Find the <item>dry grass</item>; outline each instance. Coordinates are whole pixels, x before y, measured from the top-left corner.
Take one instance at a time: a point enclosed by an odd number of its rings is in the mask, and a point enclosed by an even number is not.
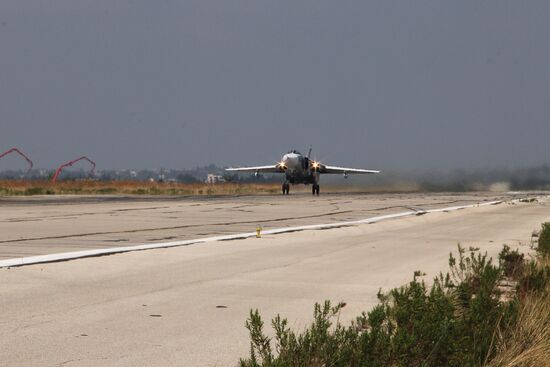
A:
[[[486,367],[520,367],[535,366],[539,367],[550,366],[550,297],[546,296],[535,296],[531,295],[526,298],[522,308],[520,310],[518,322],[509,335],[500,335],[502,341],[498,348],[497,356]]]
[[[281,190],[281,183],[226,183],[214,184],[196,183],[192,184],[182,183],[164,183],[141,181],[104,181],[86,180],[53,182],[45,180],[0,180],[0,196],[58,195],[168,195],[201,196],[263,194],[278,194]],[[417,187],[403,184],[376,186],[367,186],[344,184],[326,184],[320,189],[325,193],[405,193],[418,191]],[[311,186],[297,185],[291,187],[291,192],[311,192]]]
[[[517,322],[507,331],[497,331],[496,340],[497,338],[496,356],[485,367],[546,367],[550,366],[550,284],[546,284],[546,289],[541,292],[528,293],[521,301]],[[541,267],[550,265],[549,258],[539,259],[537,266]]]
[[[63,181],[54,183],[49,181],[0,180],[0,196],[55,195],[125,195],[213,195],[264,194],[278,193],[280,189],[280,184],[244,184],[226,183],[213,185],[200,183],[196,184],[172,183],[165,183],[133,181]]]

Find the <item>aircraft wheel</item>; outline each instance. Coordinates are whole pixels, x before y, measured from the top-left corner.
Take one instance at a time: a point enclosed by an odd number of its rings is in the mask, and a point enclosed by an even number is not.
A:
[[[289,194],[290,186],[288,183],[284,183],[282,186],[282,191],[284,196],[285,194],[287,195]]]
[[[318,184],[314,184],[312,187],[312,194],[315,195],[319,195],[320,190],[320,186]]]

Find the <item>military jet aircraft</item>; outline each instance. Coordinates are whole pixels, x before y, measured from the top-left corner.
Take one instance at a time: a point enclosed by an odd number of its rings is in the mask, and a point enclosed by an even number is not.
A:
[[[342,174],[346,178],[351,174],[376,174],[381,172],[377,170],[370,170],[349,168],[326,165],[310,158],[311,152],[311,147],[307,156],[303,156],[299,151],[293,150],[283,155],[282,160],[276,164],[272,165],[248,167],[228,168],[225,171],[238,172],[253,172],[256,176],[262,173],[285,173],[285,180],[282,186],[282,193],[288,195],[290,190],[290,184],[299,184],[312,185],[312,195],[319,195],[320,188],[319,184],[320,174]]]

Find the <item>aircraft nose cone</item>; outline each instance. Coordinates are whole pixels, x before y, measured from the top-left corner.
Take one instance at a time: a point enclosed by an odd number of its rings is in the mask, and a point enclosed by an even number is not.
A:
[[[297,170],[299,168],[299,164],[298,160],[294,159],[288,159],[285,163],[288,168],[292,170]]]

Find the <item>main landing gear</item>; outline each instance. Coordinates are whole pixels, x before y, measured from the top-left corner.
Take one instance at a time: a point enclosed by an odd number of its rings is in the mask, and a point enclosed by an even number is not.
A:
[[[286,182],[282,184],[282,194],[285,195],[289,195],[290,188],[290,184]],[[312,194],[315,195],[319,195],[320,191],[320,187],[319,184],[313,184],[312,187]]]
[[[288,195],[289,193],[290,188],[290,184],[286,182],[284,183],[283,183],[282,187],[282,191],[283,195]]]
[[[320,186],[317,184],[313,184],[312,187],[312,194],[315,195],[319,195]]]

